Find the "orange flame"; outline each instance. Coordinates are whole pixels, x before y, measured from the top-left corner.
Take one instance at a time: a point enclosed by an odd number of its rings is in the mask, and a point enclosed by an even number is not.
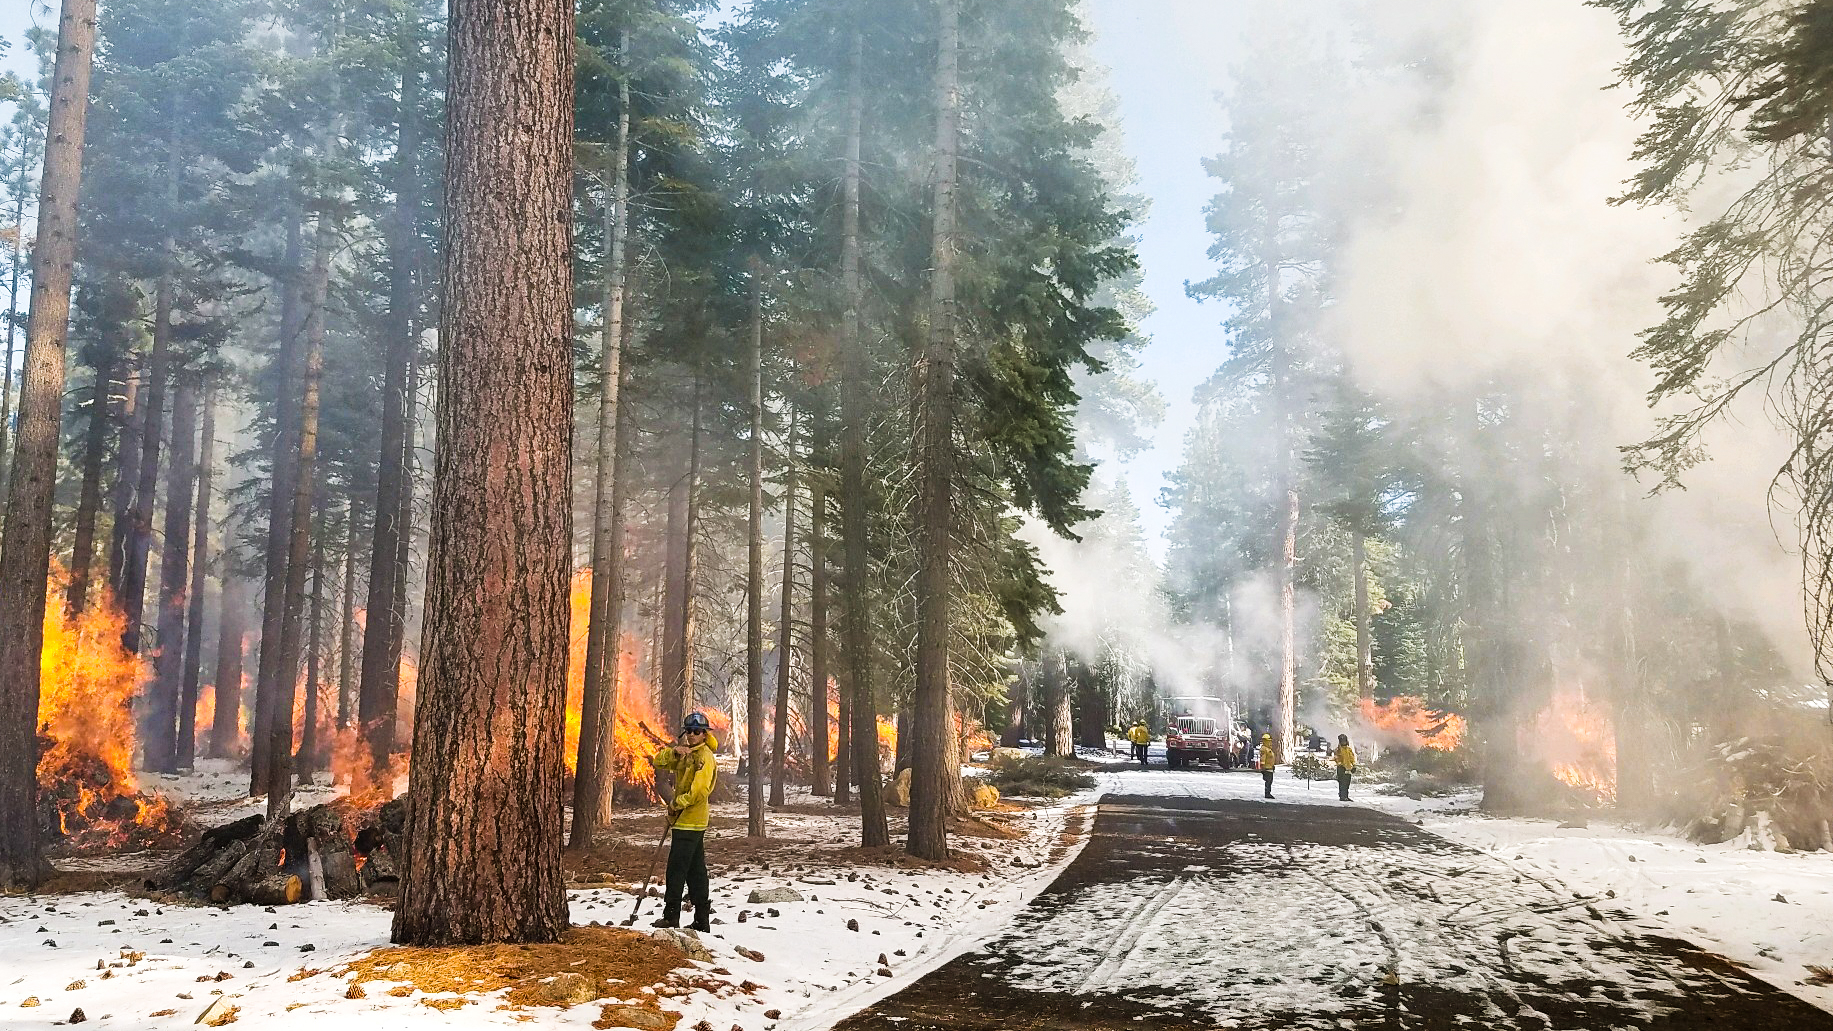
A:
[[[1467,730],[1465,720],[1460,716],[1450,713],[1439,714],[1431,711],[1420,698],[1409,696],[1397,696],[1385,703],[1363,698],[1360,706],[1362,719],[1370,729],[1387,737],[1388,743],[1396,747],[1416,751],[1422,747],[1448,752],[1456,750],[1464,741]]]
[[[36,772],[41,791],[54,801],[61,831],[83,845],[123,846],[135,837],[134,830],[162,832],[173,822],[166,799],[140,795],[131,765],[136,743],[132,703],[138,691],[151,678],[147,664],[119,647],[125,619],[104,589],[86,611],[67,622],[63,601],[68,578],[63,569],[53,562],[47,590],[38,714],[40,754]]]
[[[648,759],[658,748],[641,727],[642,723],[660,731],[658,715],[653,711],[650,687],[638,673],[637,638],[627,634],[622,636],[618,659],[618,702],[613,734],[611,766],[617,784],[639,790],[652,801],[659,798],[654,789],[655,771]],[[570,594],[572,636],[569,645],[568,687],[566,700],[564,760],[569,774],[576,773],[577,751],[582,728],[585,661],[588,641],[592,575],[588,568],[574,574]],[[729,719],[722,725],[716,710],[706,710],[719,737],[729,726]]]
[[[1601,802],[1610,802],[1616,798],[1617,774],[1616,736],[1612,720],[1602,705],[1596,704],[1587,698],[1581,686],[1560,685],[1555,688],[1548,706],[1529,729],[1522,750],[1547,763],[1555,778]]]
[[[888,759],[894,763],[897,749],[898,732],[895,723],[887,717],[880,715],[877,719],[877,731],[879,742],[881,768]]]

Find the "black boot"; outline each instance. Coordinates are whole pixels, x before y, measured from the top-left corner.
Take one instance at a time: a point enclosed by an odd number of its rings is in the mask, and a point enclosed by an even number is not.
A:
[[[679,928],[680,924],[678,918],[673,918],[665,916],[652,922],[650,926],[658,928]]]
[[[699,932],[706,932],[710,933],[710,917],[707,915],[698,915],[694,921],[689,925],[692,930]]]

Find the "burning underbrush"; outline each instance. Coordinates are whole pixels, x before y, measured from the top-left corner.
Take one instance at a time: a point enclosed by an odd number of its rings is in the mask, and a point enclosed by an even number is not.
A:
[[[1360,704],[1362,721],[1368,734],[1374,737],[1385,748],[1411,753],[1426,749],[1448,752],[1456,751],[1466,740],[1467,729],[1464,718],[1456,714],[1432,708],[1420,698],[1409,696],[1397,696],[1385,702],[1363,699]]]
[[[1617,756],[1616,729],[1605,707],[1576,685],[1558,685],[1553,692],[1549,703],[1520,737],[1522,756],[1544,768],[1581,803],[1609,805],[1615,801],[1617,790]]]
[[[68,851],[77,853],[171,847],[184,836],[183,822],[164,797],[141,793],[131,766],[135,748],[134,699],[151,674],[146,664],[119,645],[125,619],[105,593],[76,618],[65,619],[66,575],[54,565],[47,591],[38,718],[39,759],[37,769],[41,828]]]

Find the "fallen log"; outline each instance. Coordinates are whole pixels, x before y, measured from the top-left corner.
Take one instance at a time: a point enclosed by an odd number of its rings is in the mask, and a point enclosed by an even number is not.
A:
[[[173,859],[157,873],[145,880],[145,887],[151,890],[170,890],[178,887],[233,843],[252,836],[261,829],[262,817],[254,815],[227,824],[206,830],[198,842]]]
[[[273,906],[298,902],[302,896],[303,886],[300,876],[278,871],[247,885],[243,890],[246,900],[252,904]]]

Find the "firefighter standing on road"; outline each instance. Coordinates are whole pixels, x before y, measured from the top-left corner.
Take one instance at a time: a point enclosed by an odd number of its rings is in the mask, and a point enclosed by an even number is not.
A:
[[[1274,798],[1273,791],[1274,771],[1277,761],[1277,756],[1270,733],[1264,733],[1262,738],[1259,750],[1259,765],[1262,772],[1265,786],[1265,798],[1270,799]]]
[[[1127,733],[1127,738],[1131,742],[1133,755],[1143,767],[1148,765],[1148,749],[1150,738],[1150,733],[1143,719],[1137,719]]]
[[[693,902],[694,916],[691,929],[710,932],[710,889],[704,841],[709,815],[708,800],[715,783],[717,770],[714,749],[716,745],[707,716],[695,711],[684,718],[680,740],[655,754],[652,761],[657,768],[675,771],[674,797],[668,807],[671,830],[670,853],[666,873],[664,914],[653,926],[679,927],[684,889]]]
[[[1339,734],[1338,745],[1335,753],[1336,773],[1340,801],[1350,801],[1349,788],[1352,775],[1356,767],[1356,757],[1346,734]]]

